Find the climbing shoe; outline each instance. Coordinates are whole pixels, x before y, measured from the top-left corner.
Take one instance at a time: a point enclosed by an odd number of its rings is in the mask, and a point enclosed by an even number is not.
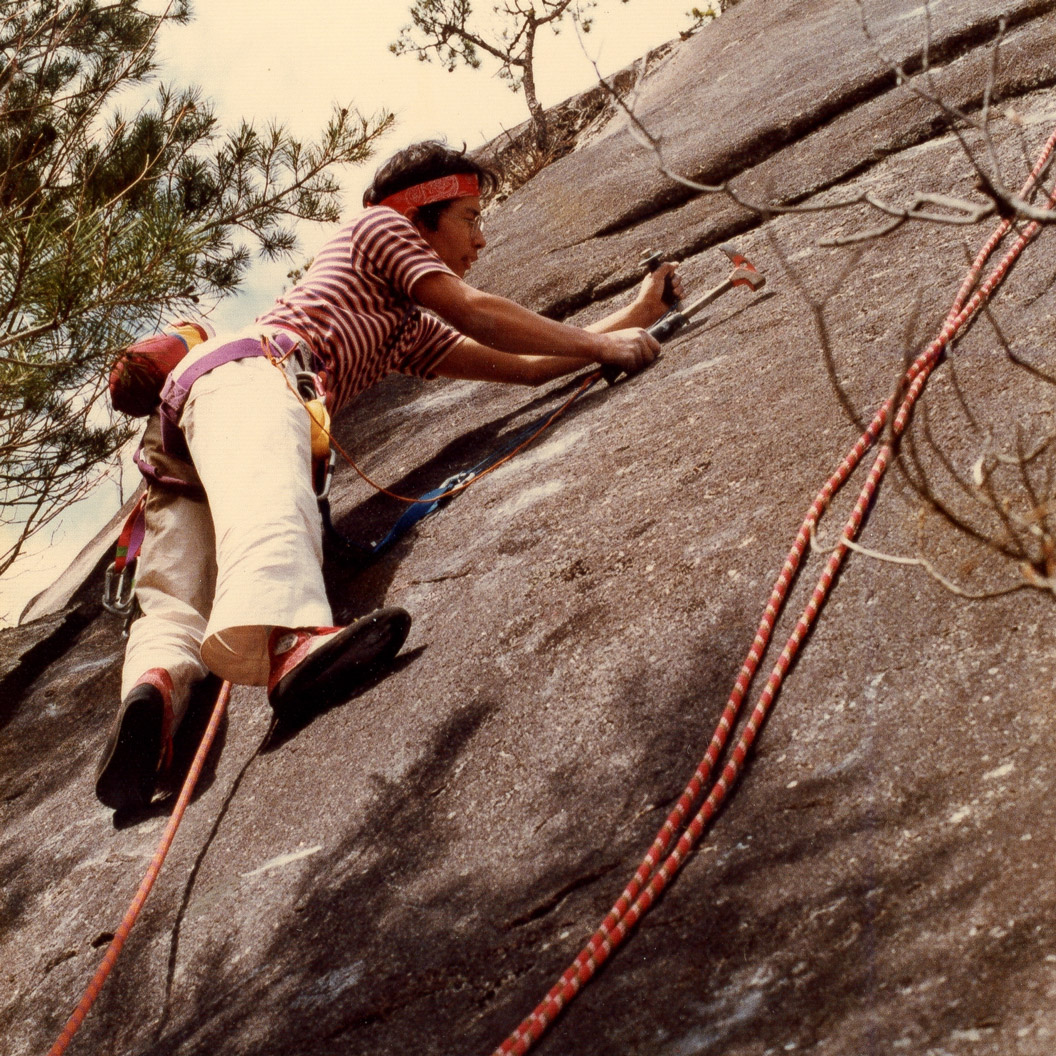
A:
[[[173,715],[171,702],[173,685],[169,675],[162,667],[146,671],[123,700],[97,769],[95,789],[97,798],[105,805],[117,811],[142,808],[149,804],[153,796],[158,778],[171,762]]]
[[[280,718],[288,718],[336,701],[394,658],[405,640],[411,625],[411,616],[401,608],[390,607],[377,610],[346,627],[296,629],[274,628],[269,638],[270,675],[268,685],[269,704]]]

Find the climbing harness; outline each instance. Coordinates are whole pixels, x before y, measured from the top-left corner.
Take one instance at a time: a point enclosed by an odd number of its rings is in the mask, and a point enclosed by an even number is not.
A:
[[[237,338],[219,345],[204,355],[199,356],[191,365],[169,375],[161,391],[159,408],[161,423],[163,448],[168,453],[186,457],[187,451],[179,421],[194,382],[220,365],[245,359],[264,356],[273,362],[283,363],[306,339],[291,332],[280,331],[270,336],[257,336]],[[276,359],[271,350],[272,345],[280,350],[281,356]]]
[[[1036,220],[1027,224],[984,282],[977,286],[985,264],[1012,226],[1011,217],[1003,220],[973,262],[937,337],[913,362],[904,375],[899,401],[888,399],[876,413],[868,427],[815,498],[779,574],[751,645],[706,753],[631,880],[591,938],[540,1003],[496,1050],[492,1056],[523,1056],[632,931],[681,868],[715,814],[736,785],[753,744],[767,718],[791,663],[824,605],[836,575],[865,518],[915,404],[933,370],[952,341],[983,306],[1042,225]],[[836,546],[829,558],[732,751],[699,810],[692,815],[722,755],[786,599],[791,583],[813,536],[815,526],[831,500],[887,426],[898,402],[889,437],[881,446]],[[1033,190],[1056,146],[1054,131],[1019,195],[1025,199]],[[1056,206],[1056,190],[1048,199],[1049,210]]]
[[[158,388],[153,405],[160,413],[150,422],[133,459],[149,489],[152,485],[198,496],[204,491],[194,471],[178,422],[194,381],[224,363],[261,356],[281,367],[292,356],[297,356],[298,365],[307,368],[311,361],[306,340],[298,334],[281,332],[271,335],[234,339],[201,356],[181,371],[177,369],[188,351],[182,334],[165,336],[167,341],[180,343],[184,351],[172,372]],[[147,493],[143,494],[128,516],[118,540],[114,559],[105,572],[102,599],[104,610],[125,618],[125,635],[136,613],[135,573],[138,554],[145,535]],[[328,495],[333,459],[329,444],[329,415],[317,384],[317,374],[308,368],[295,371],[296,391],[312,422],[312,481],[320,503]],[[167,463],[173,459],[183,465],[173,472]],[[150,341],[131,346],[133,351]],[[159,454],[164,464],[154,464]],[[161,430],[159,436],[152,435],[155,429]]]

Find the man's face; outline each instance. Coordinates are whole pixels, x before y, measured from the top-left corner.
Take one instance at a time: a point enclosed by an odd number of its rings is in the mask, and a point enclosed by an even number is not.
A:
[[[445,264],[462,279],[477,258],[479,251],[487,245],[481,229],[481,205],[479,197],[464,197],[456,200],[441,213],[435,231],[419,224],[419,230],[427,242],[437,253]]]

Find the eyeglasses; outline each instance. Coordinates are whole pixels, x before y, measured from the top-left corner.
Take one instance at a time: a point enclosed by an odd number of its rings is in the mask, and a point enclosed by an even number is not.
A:
[[[479,237],[483,236],[483,223],[481,214],[473,216],[464,216],[457,218],[469,226],[472,235]]]

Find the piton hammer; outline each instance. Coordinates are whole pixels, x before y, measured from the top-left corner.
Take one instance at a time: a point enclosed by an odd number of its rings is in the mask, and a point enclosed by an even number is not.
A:
[[[765,276],[731,243],[725,243],[718,246],[735,266],[728,278],[685,307],[676,302],[671,310],[649,328],[647,332],[659,341],[665,341],[688,324],[692,316],[735,287],[747,285],[754,293],[765,285]],[[603,377],[612,385],[623,373],[617,366],[607,365],[602,368]],[[660,262],[659,254],[653,254],[641,262],[650,271],[656,270]]]
[[[686,325],[692,316],[733,288],[739,286],[747,286],[754,292],[765,286],[765,277],[732,243],[725,243],[717,247],[725,253],[734,265],[734,269],[727,279],[684,308],[675,309],[664,316],[647,331],[659,341],[664,341]]]

